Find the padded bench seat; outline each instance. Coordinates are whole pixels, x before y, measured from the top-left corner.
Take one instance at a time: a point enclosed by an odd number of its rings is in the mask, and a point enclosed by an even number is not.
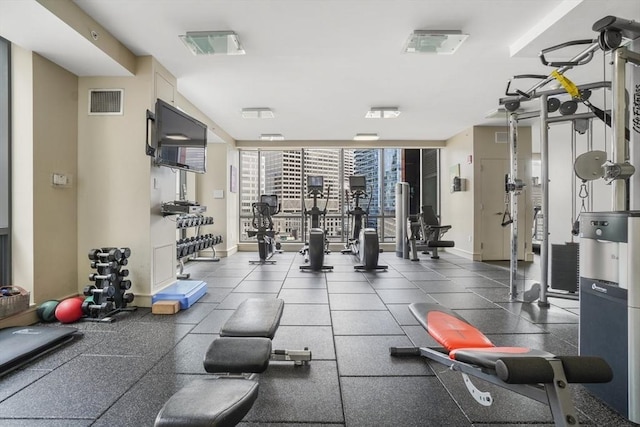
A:
[[[267,369],[271,355],[272,344],[270,339],[257,337],[222,337],[214,340],[207,350],[204,359],[204,367],[207,372],[212,373],[231,373],[235,374],[248,373],[262,373]]]
[[[214,426],[234,426],[240,422],[249,411],[258,395],[258,381],[239,378],[226,378],[208,377],[193,381],[173,395],[165,404],[156,417],[155,427],[180,426],[207,427]]]
[[[273,339],[281,318],[283,311],[284,303],[283,299],[264,298],[248,298],[240,304],[221,329],[220,334],[221,337],[261,337]]]

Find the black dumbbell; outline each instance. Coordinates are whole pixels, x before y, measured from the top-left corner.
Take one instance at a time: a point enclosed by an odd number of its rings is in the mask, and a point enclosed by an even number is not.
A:
[[[89,280],[92,281],[102,280],[113,281],[117,278],[117,274],[115,273],[110,273],[102,275],[100,274],[93,273],[89,275]]]
[[[115,295],[116,291],[115,287],[111,286],[107,286],[106,288],[97,288],[96,286],[92,285],[84,286],[83,293],[86,296],[90,296],[94,294],[104,294],[110,297],[114,295]]]
[[[134,299],[134,294],[132,293],[126,293],[125,295],[124,293],[123,300],[127,303],[131,303]]]
[[[115,261],[110,262],[106,262],[92,261],[90,264],[91,268],[117,268],[119,264]]]
[[[122,258],[124,259],[121,259],[119,263],[121,265],[119,266],[124,266],[128,265],[128,259],[126,258]]]
[[[127,277],[129,275],[129,271],[128,269],[124,269],[122,270],[118,273],[120,277]]]
[[[100,249],[93,249],[89,251],[88,256],[91,261],[104,261],[105,257],[109,261],[119,261],[122,257],[122,252],[116,248],[112,248],[104,252]]]
[[[132,285],[130,280],[124,280],[120,282],[120,286],[121,290],[128,290],[131,288],[131,284]]]

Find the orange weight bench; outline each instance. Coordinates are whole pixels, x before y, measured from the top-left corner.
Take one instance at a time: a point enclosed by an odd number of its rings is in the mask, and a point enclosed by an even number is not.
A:
[[[611,368],[603,358],[588,356],[557,356],[548,352],[524,347],[497,347],[481,332],[454,312],[438,304],[426,303],[409,304],[409,310],[426,330],[442,347],[390,347],[391,356],[422,356],[447,366],[452,370],[461,372],[468,390],[477,402],[485,406],[490,406],[493,402],[490,393],[479,391],[467,377],[473,376],[535,400],[549,406],[556,426],[573,426],[578,425],[577,413],[572,401],[568,383],[603,383],[611,381],[613,374]]]

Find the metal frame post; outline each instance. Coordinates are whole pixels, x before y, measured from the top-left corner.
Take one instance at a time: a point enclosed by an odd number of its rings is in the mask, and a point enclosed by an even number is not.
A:
[[[542,194],[541,201],[541,211],[543,216],[542,239],[540,246],[540,263],[541,267],[540,278],[540,296],[538,302],[538,306],[543,307],[549,307],[550,305],[547,299],[548,281],[548,239],[549,229],[548,225],[549,213],[549,196],[548,192],[549,182],[548,174],[549,170],[548,145],[549,134],[548,123],[547,94],[540,95],[540,124],[541,172],[541,190]]]

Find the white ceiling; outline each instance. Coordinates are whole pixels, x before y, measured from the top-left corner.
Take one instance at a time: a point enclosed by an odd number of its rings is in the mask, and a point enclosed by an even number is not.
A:
[[[473,125],[504,124],[504,120],[485,120],[486,113],[498,107],[498,99],[503,97],[508,79],[517,74],[548,74],[552,69],[542,66],[537,56],[540,49],[575,39],[592,39],[598,35],[591,30],[592,23],[607,15],[640,21],[640,1],[636,0],[72,0],[136,55],[152,55],[178,78],[178,90],[236,140],[257,140],[260,134],[281,133],[287,140],[349,140],[357,133],[378,133],[382,140],[444,140]],[[128,75],[126,70],[33,0],[0,0],[0,35],[21,46],[37,52],[78,75]],[[460,30],[471,35],[453,56],[439,56],[401,53],[409,34],[417,29]],[[187,31],[234,30],[247,53],[242,56],[193,56],[177,37]],[[603,55],[599,53],[591,63],[566,74],[578,84],[603,80]],[[391,120],[364,119],[368,108],[393,105],[403,111],[399,118]],[[276,118],[261,120],[241,119],[241,108],[270,107]],[[528,89],[534,82],[524,80],[522,89]]]

